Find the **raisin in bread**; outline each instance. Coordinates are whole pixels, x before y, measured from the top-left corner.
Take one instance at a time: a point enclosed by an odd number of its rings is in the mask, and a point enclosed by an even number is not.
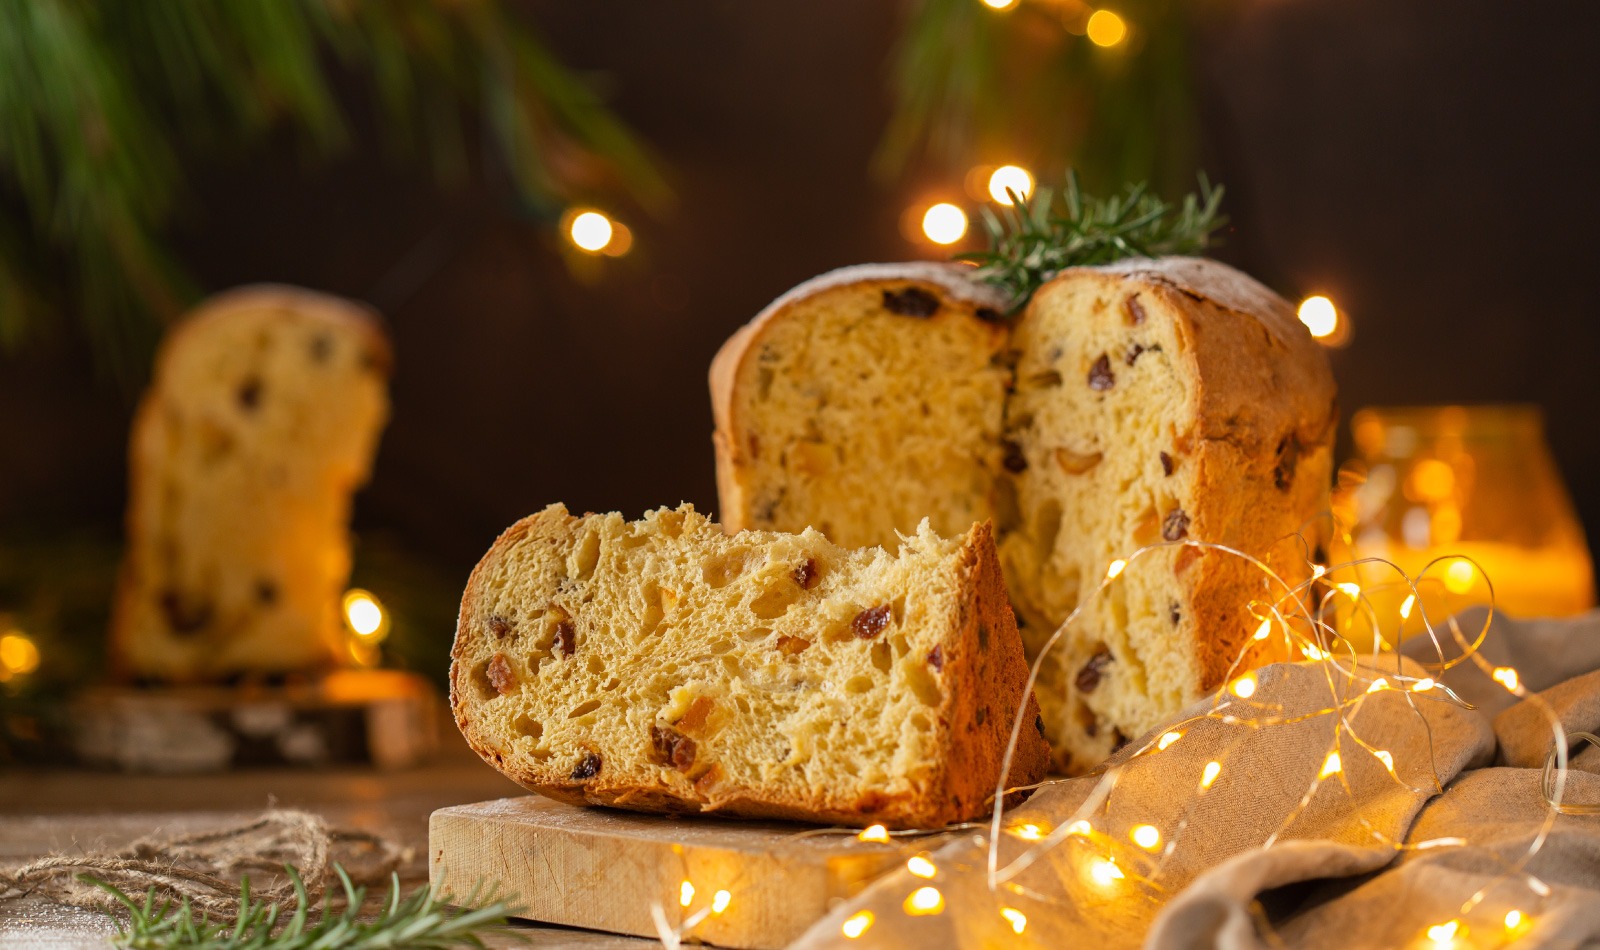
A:
[[[1027,670],[987,524],[970,525],[961,540],[942,540],[924,523],[892,552],[837,547],[817,532],[728,534],[687,505],[629,522],[617,514],[573,516],[556,504],[506,530],[474,570],[465,593],[452,655],[451,698],[455,719],[471,747],[523,786],[561,800],[659,812],[696,812],[934,828],[987,813],[1016,714],[1025,716],[1009,784],[1031,784],[1042,776],[1049,758],[1035,704],[1025,693]]]
[[[366,480],[388,407],[389,346],[373,312],[346,300],[286,287],[257,285],[214,296],[174,328],[158,354],[152,382],[135,416],[131,440],[127,545],[113,617],[112,646],[117,668],[127,676],[177,682],[314,669],[347,660],[338,605],[350,571],[349,514],[352,492]]]
[[[892,545],[927,516],[936,532],[951,537],[992,516],[991,485],[999,457],[1006,386],[1004,296],[967,278],[968,268],[948,263],[852,266],[806,282],[775,302],[724,345],[711,369],[713,391],[739,398],[715,398],[717,470],[724,524],[733,529],[758,526],[814,527],[844,546]]]
[[[1066,270],[1042,287],[1011,327],[1003,361],[975,349],[963,379],[935,376],[916,379],[935,420],[952,417],[950,445],[974,454],[966,399],[951,395],[986,386],[1000,365],[1006,394],[984,409],[1003,418],[984,470],[989,480],[943,510],[994,511],[1005,575],[1031,657],[1106,574],[1109,563],[1151,542],[1201,538],[1267,557],[1294,583],[1324,531],[1336,414],[1334,385],[1326,357],[1282,299],[1240,272],[1208,259],[1166,258]],[[1059,769],[1080,772],[1220,682],[1247,644],[1258,647],[1245,665],[1273,660],[1268,643],[1250,644],[1249,601],[1270,598],[1257,573],[1236,559],[1194,548],[1167,548],[1150,553],[1084,612],[1043,663],[1036,689]],[[834,283],[765,313],[725,346],[712,375],[724,524],[792,531],[825,523],[841,537],[883,530],[853,516],[859,510],[886,511],[889,527],[905,529],[920,513],[900,499],[923,488],[914,473],[856,480],[849,509],[815,502],[760,508],[752,498],[791,498],[808,477],[769,433],[793,433],[813,406],[774,393],[824,391],[831,402],[861,402],[873,359],[854,349],[790,349],[819,313],[844,326],[867,326],[893,317],[863,292],[848,296]],[[862,474],[896,469],[863,442],[922,422],[901,402],[879,401],[858,416],[825,426],[822,450],[834,452],[840,468]],[[781,351],[764,359],[789,374],[782,387],[759,379],[764,343]],[[943,339],[918,342],[919,321],[903,320],[901,330],[907,350],[937,349]],[[736,448],[750,442],[773,454],[765,464]]]

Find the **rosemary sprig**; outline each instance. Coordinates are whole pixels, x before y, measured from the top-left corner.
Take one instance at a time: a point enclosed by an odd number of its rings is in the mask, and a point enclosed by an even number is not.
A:
[[[398,876],[392,875],[390,893],[381,912],[371,920],[358,919],[367,891],[356,887],[342,867],[334,865],[346,898],[343,910],[333,914],[325,896],[312,924],[313,911],[308,893],[296,868],[285,866],[296,892],[296,908],[286,922],[281,920],[279,906],[250,899],[248,878],[243,881],[235,923],[213,922],[204,913],[197,915],[186,899],[177,905],[169,900],[157,902],[153,887],[141,903],[111,884],[86,874],[78,879],[106,890],[129,911],[130,921],[114,939],[114,945],[131,950],[309,950],[338,947],[348,950],[437,950],[454,946],[484,947],[483,934],[504,928],[512,908],[493,894],[484,895],[488,903],[479,909],[454,912],[429,888],[421,888],[403,901]],[[475,888],[466,904],[477,904],[481,888]]]
[[[1066,267],[1109,263],[1123,258],[1198,254],[1208,246],[1212,234],[1227,222],[1219,212],[1224,189],[1199,176],[1199,194],[1190,193],[1176,206],[1151,193],[1144,183],[1129,186],[1123,194],[1102,198],[1082,194],[1075,172],[1069,172],[1059,205],[1051,188],[1039,188],[1027,202],[1012,192],[1012,205],[998,212],[985,207],[982,213],[989,249],[956,256],[979,265],[976,276],[1005,290],[1019,309],[1051,275]]]

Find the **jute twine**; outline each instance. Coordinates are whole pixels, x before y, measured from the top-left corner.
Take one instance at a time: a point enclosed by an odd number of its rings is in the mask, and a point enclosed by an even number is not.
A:
[[[141,901],[152,888],[158,900],[185,901],[214,921],[236,920],[242,879],[249,878],[251,900],[292,910],[297,894],[283,866],[295,866],[314,902],[325,891],[334,863],[341,865],[358,886],[383,882],[400,865],[403,851],[386,838],[366,832],[328,827],[320,817],[300,810],[269,809],[258,819],[232,827],[186,834],[152,835],[112,853],[49,856],[10,870],[0,869],[0,898],[39,896],[78,906],[118,910],[116,899],[101,888],[77,879],[88,874]]]

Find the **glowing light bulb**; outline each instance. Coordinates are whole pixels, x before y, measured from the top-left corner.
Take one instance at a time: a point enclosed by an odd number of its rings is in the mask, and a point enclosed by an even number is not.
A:
[[[1492,678],[1498,682],[1514,693],[1518,690],[1520,682],[1519,676],[1515,668],[1505,667],[1500,667],[1493,670]]]
[[[988,183],[988,191],[993,200],[1002,205],[1010,206],[1014,203],[1010,193],[1014,193],[1023,199],[1027,199],[1030,195],[1034,184],[1031,174],[1024,168],[1013,165],[1006,165],[998,168],[990,176]]]
[[[1383,763],[1386,769],[1392,773],[1394,772],[1393,755],[1387,751],[1383,750],[1377,750],[1372,754]]]
[[[1131,840],[1141,848],[1153,851],[1160,845],[1161,837],[1159,830],[1152,825],[1144,824],[1133,827],[1130,833]]]
[[[1000,912],[1001,916],[1009,923],[1014,933],[1019,934],[1023,933],[1026,927],[1027,919],[1025,915],[1020,911],[1011,907],[1001,907]]]
[[[889,841],[889,836],[886,827],[881,824],[873,824],[859,833],[857,837],[862,841],[869,842],[885,843]]]
[[[1202,790],[1210,788],[1219,776],[1221,769],[1220,763],[1216,761],[1211,761],[1205,767],[1202,774],[1200,786]]]
[[[1257,682],[1253,674],[1246,674],[1233,681],[1230,688],[1233,693],[1240,698],[1247,699],[1254,695],[1257,689]]]
[[[968,223],[966,214],[956,205],[944,202],[933,205],[927,209],[922,218],[922,231],[928,239],[936,244],[947,245],[957,242],[966,234]]]
[[[13,676],[25,675],[34,671],[39,667],[40,654],[36,644],[19,630],[12,629],[0,638],[0,681],[8,680]]]
[[[1408,484],[1412,495],[1423,501],[1439,502],[1448,498],[1453,494],[1455,486],[1455,472],[1449,464],[1438,459],[1422,459],[1415,463],[1409,475]]]
[[[1096,11],[1089,17],[1086,28],[1088,38],[1097,45],[1103,47],[1111,47],[1123,42],[1128,31],[1125,21],[1117,14],[1109,10],[1102,9]]]
[[[1379,692],[1388,689],[1389,685],[1385,678],[1381,677],[1373,681],[1367,692],[1368,694]]]
[[[1342,771],[1342,764],[1340,756],[1338,752],[1330,752],[1326,758],[1322,767],[1319,773],[1319,779],[1324,779]]]
[[[981,0],[985,5],[992,9],[999,11],[1005,10],[1010,8],[1016,4],[1019,0]]]
[[[614,234],[613,222],[603,213],[592,210],[586,210],[572,215],[567,228],[570,239],[575,246],[582,250],[595,254],[605,249],[612,241]]]
[[[1162,735],[1158,741],[1157,746],[1158,750],[1164,751],[1177,741],[1182,737],[1182,732],[1172,731]]]
[[[1016,826],[1012,829],[1012,833],[1016,836],[1025,840],[1032,841],[1037,841],[1042,839],[1044,835],[1044,829],[1037,825],[1031,823],[1027,823]]]
[[[688,907],[692,903],[695,893],[695,888],[689,880],[683,880],[680,885],[679,902],[682,907]]]
[[[353,588],[344,595],[343,606],[346,620],[351,630],[357,637],[370,642],[380,642],[387,634],[387,620],[385,611],[374,595],[367,591]]]
[[[906,913],[913,916],[937,915],[944,910],[944,900],[938,888],[931,886],[924,886],[913,891],[906,899],[903,906]]]
[[[727,890],[718,890],[714,895],[711,907],[712,913],[719,915],[727,909],[731,902],[731,893]]]
[[[1423,678],[1412,685],[1411,690],[1414,692],[1424,692],[1432,689],[1436,684],[1432,678]]]
[[[1339,319],[1338,311],[1330,299],[1323,295],[1314,295],[1305,299],[1299,306],[1298,317],[1308,329],[1313,337],[1319,339],[1326,339],[1333,336],[1338,329]]]
[[[1416,604],[1416,594],[1408,594],[1401,606],[1399,612],[1403,620],[1409,619],[1410,615]]]
[[[1107,579],[1113,579],[1120,575],[1127,566],[1127,561],[1122,559],[1117,559],[1112,561],[1108,567],[1107,574]]]
[[[1444,581],[1446,587],[1451,593],[1463,594],[1471,590],[1476,573],[1472,563],[1462,560],[1455,560],[1446,569]]]
[[[1343,582],[1335,585],[1338,590],[1344,593],[1353,599],[1360,599],[1361,595],[1361,589],[1358,584],[1349,582]]]
[[[1509,931],[1516,930],[1523,922],[1524,916],[1520,910],[1513,909],[1506,914],[1504,920],[1505,929]]]
[[[1096,858],[1091,864],[1089,873],[1094,882],[1101,887],[1110,887],[1115,881],[1124,879],[1125,875],[1112,859],[1106,858]]]
[[[1448,945],[1453,942],[1460,928],[1460,921],[1452,920],[1445,923],[1429,927],[1427,931],[1428,938],[1437,944]]]
[[[1253,639],[1258,641],[1266,639],[1270,635],[1272,627],[1272,621],[1269,619],[1263,621],[1253,634]]]
[[[1300,646],[1300,651],[1306,659],[1314,661],[1319,661],[1327,659],[1331,654],[1314,645],[1308,644]]]
[[[926,857],[919,855],[911,857],[907,862],[907,868],[910,873],[920,878],[931,879],[937,874],[937,867]]]
[[[847,918],[841,925],[841,934],[848,939],[857,939],[871,927],[874,921],[874,916],[871,911],[863,910]]]
[[[1079,819],[1068,826],[1068,832],[1070,835],[1083,836],[1089,836],[1092,832],[1092,825],[1086,820]]]

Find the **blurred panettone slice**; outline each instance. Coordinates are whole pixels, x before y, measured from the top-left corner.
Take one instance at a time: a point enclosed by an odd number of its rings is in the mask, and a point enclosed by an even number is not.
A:
[[[375,313],[352,301],[284,286],[260,285],[213,296],[172,329],[157,355],[153,380],[136,413],[131,440],[127,545],[111,627],[115,668],[124,676],[167,682],[190,682],[253,674],[268,675],[336,666],[346,659],[338,604],[350,570],[349,516],[352,494],[366,481],[388,409],[387,386],[392,352]]]

